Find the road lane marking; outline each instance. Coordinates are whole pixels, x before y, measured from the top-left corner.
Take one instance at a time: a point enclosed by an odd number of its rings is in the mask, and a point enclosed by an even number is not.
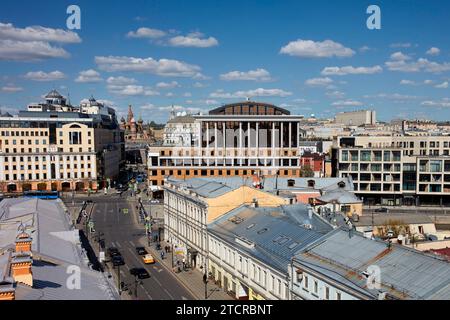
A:
[[[117,243],[117,247],[120,248],[122,247],[118,241]]]
[[[169,296],[173,301],[174,299],[174,298],[166,288],[163,288],[163,289]]]
[[[188,300],[186,297],[182,296],[181,295],[182,300]]]
[[[153,279],[162,287],[162,285],[160,281],[156,278]]]

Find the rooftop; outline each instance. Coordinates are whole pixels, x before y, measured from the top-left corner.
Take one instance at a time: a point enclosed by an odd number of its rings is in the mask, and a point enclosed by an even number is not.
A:
[[[367,239],[357,232],[350,233],[342,229],[338,229],[325,236],[319,241],[311,245],[295,257],[295,262],[313,270],[318,273],[334,280],[363,294],[368,298],[378,298],[379,289],[368,289],[366,272],[368,267],[372,265],[379,266],[381,273],[381,291],[385,292],[394,298],[405,299],[450,299],[450,264],[443,260],[400,245],[392,244],[390,249],[384,241]]]
[[[314,215],[309,216],[308,207],[301,204],[294,205],[284,206],[273,208],[255,208],[248,206],[241,206],[231,211],[215,221],[208,225],[208,231],[215,236],[229,243],[233,246],[246,253],[255,257],[264,263],[278,270],[283,273],[287,272],[287,267],[292,257],[303,248],[307,245],[318,239],[333,228],[318,217]],[[237,238],[242,241],[236,241]]]
[[[87,265],[88,260],[85,252],[80,243],[79,231],[72,226],[68,216],[61,205],[61,200],[47,200],[19,198],[15,199],[5,199],[0,202],[0,275],[4,272],[6,263],[12,259],[22,259],[18,254],[9,255],[9,249],[14,248],[17,235],[24,231],[30,235],[32,240],[31,246],[33,257],[33,288],[17,284],[16,291],[16,299],[32,299],[101,300],[117,299],[116,294],[103,274],[90,269]],[[81,273],[81,290],[71,290],[66,286],[67,276],[67,270],[72,266],[79,266]]]

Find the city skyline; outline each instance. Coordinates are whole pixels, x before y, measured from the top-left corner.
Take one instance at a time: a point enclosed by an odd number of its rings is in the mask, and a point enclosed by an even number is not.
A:
[[[373,108],[381,122],[396,118],[443,120],[450,119],[449,105],[450,53],[446,34],[436,32],[450,27],[445,14],[450,5],[443,1],[424,2],[414,1],[380,2],[382,30],[369,30],[366,26],[368,3],[358,1],[309,3],[288,1],[280,3],[265,1],[184,3],[173,1],[137,1],[124,7],[121,2],[110,4],[78,2],[81,12],[81,30],[67,30],[66,23],[68,2],[51,1],[38,3],[4,1],[0,18],[0,66],[3,70],[0,80],[0,107],[3,112],[15,113],[31,102],[39,102],[42,96],[53,88],[70,97],[71,103],[76,104],[92,95],[117,109],[119,117],[126,115],[128,105],[132,104],[136,116],[142,116],[145,121],[166,122],[173,104],[177,111],[206,112],[218,106],[247,99],[271,103],[289,110],[292,114],[330,118],[338,112]]]

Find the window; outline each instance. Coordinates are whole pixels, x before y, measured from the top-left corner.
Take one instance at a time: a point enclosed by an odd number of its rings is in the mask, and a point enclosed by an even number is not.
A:
[[[325,288],[325,300],[329,300],[330,296],[329,297],[330,291],[330,289],[327,285]]]
[[[318,283],[316,279],[314,282],[314,293],[317,294],[318,292]]]
[[[80,144],[82,143],[81,136],[81,132],[69,132],[69,144]]]
[[[308,283],[309,279],[308,276],[304,275],[304,280],[303,278],[304,282],[304,288],[307,289],[308,289],[309,285],[309,281]]]
[[[340,292],[336,292],[336,300],[341,300],[341,293]]]

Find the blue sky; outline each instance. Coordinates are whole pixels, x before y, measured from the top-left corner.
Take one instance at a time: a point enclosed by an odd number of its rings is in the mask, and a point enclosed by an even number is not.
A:
[[[136,116],[142,115],[145,120],[166,121],[172,103],[179,111],[204,112],[222,104],[244,100],[247,96],[253,100],[269,102],[287,108],[293,113],[330,118],[337,112],[369,108],[377,110],[379,119],[412,118],[450,120],[450,32],[450,1],[269,1],[265,0],[215,1],[41,1],[2,0],[0,6],[0,109],[11,112],[24,108],[28,103],[40,101],[43,94],[56,87],[64,95],[70,94],[71,102],[75,104],[92,95],[115,107],[121,115],[125,114],[128,104],[132,104]],[[366,9],[371,3],[381,7],[381,30],[369,30],[366,26]],[[68,30],[66,9],[72,3],[81,8],[81,30]]]

